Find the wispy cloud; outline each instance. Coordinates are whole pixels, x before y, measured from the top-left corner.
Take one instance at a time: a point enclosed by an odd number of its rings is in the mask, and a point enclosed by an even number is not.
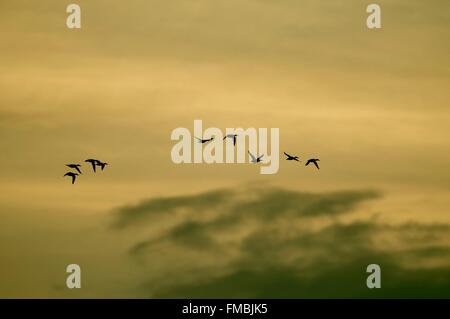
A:
[[[125,228],[139,223],[144,219],[157,215],[176,214],[181,211],[185,211],[189,218],[194,218],[214,209],[216,216],[212,223],[220,221],[223,216],[232,216],[236,219],[250,217],[262,217],[270,219],[284,218],[288,215],[295,217],[315,217],[325,215],[337,215],[351,211],[357,204],[365,200],[377,198],[379,194],[373,191],[349,191],[321,194],[304,193],[275,188],[249,188],[236,190],[226,189],[221,189],[194,195],[151,199],[134,206],[126,206],[118,209],[114,226],[118,228]],[[209,226],[211,222],[205,224]]]

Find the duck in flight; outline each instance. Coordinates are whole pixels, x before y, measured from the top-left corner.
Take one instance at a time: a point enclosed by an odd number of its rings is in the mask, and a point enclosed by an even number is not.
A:
[[[236,145],[236,139],[238,135],[236,134],[228,134],[222,139],[225,140],[227,138],[232,138],[233,140],[233,145]]]
[[[285,152],[283,153],[287,156],[286,160],[294,160],[299,162],[299,160],[298,156],[294,156],[290,155]]]
[[[106,165],[110,165],[108,163],[99,161],[98,159],[96,165],[101,167],[102,172],[103,171]]]
[[[72,177],[72,184],[74,184],[76,179],[76,176],[78,176],[78,173],[71,172],[67,172],[64,176],[68,176]]]
[[[205,143],[213,140],[215,138],[213,137],[209,138],[211,139],[201,139],[197,137],[194,137],[199,141],[197,142],[203,144]]]
[[[264,155],[264,154],[258,157],[256,157],[248,151],[249,154],[251,158],[251,163],[255,163],[255,164],[259,162],[262,162],[262,160],[261,160]]]
[[[70,168],[75,169],[80,173],[78,174],[82,174],[82,173],[79,167],[81,167],[81,165],[79,164],[66,164],[66,166]]]
[[[308,166],[308,164],[312,163],[318,168],[316,169],[320,169],[318,164],[317,162],[321,160],[318,159],[310,159],[306,162],[305,166]]]
[[[99,161],[95,159],[88,159],[84,161],[90,163],[91,163],[92,167],[94,172],[96,172],[96,166]]]

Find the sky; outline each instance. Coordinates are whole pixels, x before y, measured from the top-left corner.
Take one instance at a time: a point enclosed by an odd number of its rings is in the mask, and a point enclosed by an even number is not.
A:
[[[120,1],[80,0],[82,29],[72,31],[66,27],[66,2],[45,0],[37,2],[0,0],[0,297],[62,298],[261,297],[318,298],[353,297],[373,298],[386,297],[450,297],[450,238],[449,99],[450,5],[445,1],[377,1],[382,10],[382,29],[367,29],[366,1],[268,0]],[[259,168],[249,164],[177,165],[170,159],[172,130],[181,126],[192,130],[195,119],[202,119],[204,128],[280,128],[280,150],[299,155],[302,163],[284,161],[281,153],[278,174],[260,175]],[[65,285],[67,264],[78,263],[82,270],[82,289],[69,290]],[[382,289],[369,290],[365,285],[367,264],[380,264],[382,271]],[[63,176],[70,162],[83,162],[83,174],[74,186]],[[103,171],[93,174],[84,159],[96,157],[111,164]],[[303,165],[307,158],[320,158],[320,171]]]

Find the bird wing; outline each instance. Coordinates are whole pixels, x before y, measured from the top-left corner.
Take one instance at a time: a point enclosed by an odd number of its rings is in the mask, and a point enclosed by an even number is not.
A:
[[[236,144],[237,136],[233,136],[233,144],[235,147]]]
[[[257,160],[261,160],[263,158],[264,154],[260,155],[262,156],[259,156]]]
[[[82,174],[81,169],[80,171],[79,166],[82,166],[80,165],[73,167],[81,174]]]
[[[251,151],[248,151],[248,152],[252,159],[252,161],[256,161],[257,160],[255,156],[254,155],[249,152]]]
[[[308,160],[305,165],[306,166],[308,166],[311,161],[312,160]]]
[[[93,171],[96,172],[96,162],[91,161],[92,167],[93,167]]]
[[[72,177],[72,183],[73,185],[76,179],[76,175],[71,175]]]
[[[293,157],[285,152],[282,152],[289,158],[291,158]]]
[[[314,164],[317,168],[318,169],[320,169],[316,161],[313,162]]]

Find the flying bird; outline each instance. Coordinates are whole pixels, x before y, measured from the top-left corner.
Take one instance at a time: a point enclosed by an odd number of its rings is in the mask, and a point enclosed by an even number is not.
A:
[[[308,164],[312,163],[318,168],[316,169],[320,169],[318,164],[317,162],[321,160],[318,159],[310,159],[306,162],[305,166],[308,166]]]
[[[102,172],[107,164],[108,165],[110,164],[108,163],[99,161],[98,159],[96,165],[101,167]]]
[[[227,138],[232,138],[233,140],[233,145],[236,145],[236,139],[238,135],[236,134],[228,134],[222,139],[225,140]]]
[[[299,162],[298,156],[294,156],[290,155],[285,152],[283,153],[287,156],[286,160],[294,160]]]
[[[209,138],[211,139],[201,139],[197,137],[195,137],[198,141],[199,143],[203,144],[207,142],[211,141],[215,138],[213,137]]]
[[[76,176],[78,176],[78,173],[71,172],[67,172],[64,176],[68,176],[72,177],[72,184],[74,184],[76,179]]]
[[[67,167],[75,169],[80,173],[78,174],[82,174],[81,170],[78,168],[82,166],[79,164],[66,164]]]
[[[92,167],[94,172],[96,172],[96,166],[99,161],[95,159],[88,159],[84,161],[87,162],[91,163]]]
[[[262,160],[261,160],[264,155],[264,154],[258,157],[256,157],[248,151],[248,152],[251,157],[251,162],[257,164],[255,163],[262,162]]]

